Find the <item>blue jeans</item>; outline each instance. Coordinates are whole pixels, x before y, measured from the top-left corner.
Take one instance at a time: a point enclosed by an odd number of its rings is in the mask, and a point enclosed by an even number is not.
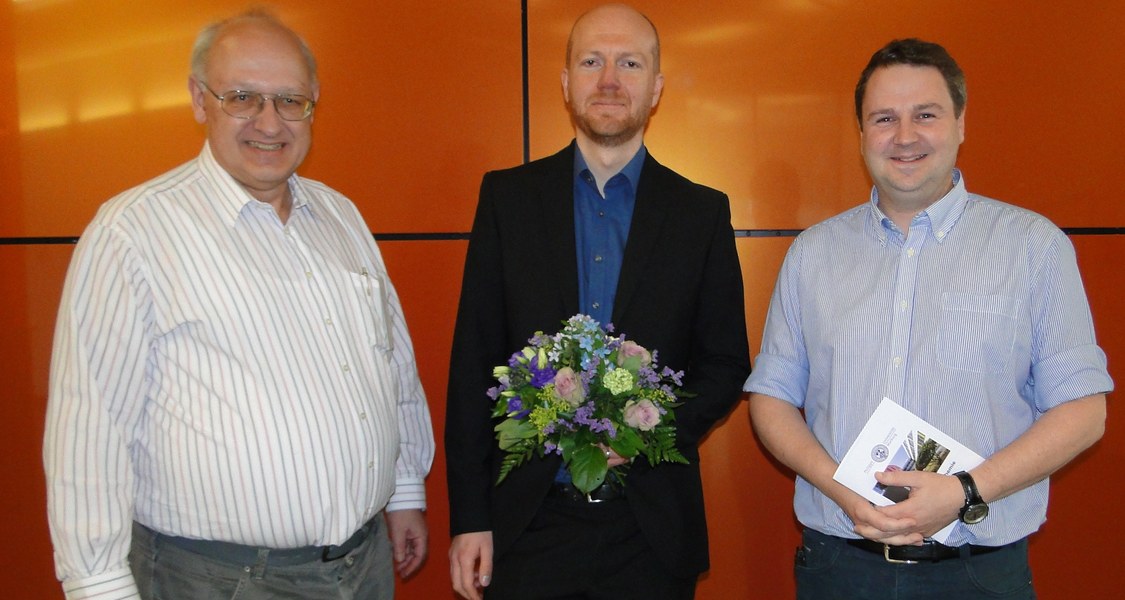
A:
[[[1035,600],[1036,596],[1031,579],[1026,538],[996,552],[962,558],[952,558],[937,562],[920,562],[916,564],[898,564],[887,562],[884,557],[849,545],[842,539],[805,528],[795,561],[798,600],[983,600],[1004,599]]]
[[[298,565],[272,566],[260,560],[251,564],[234,564],[203,556],[161,541],[160,535],[134,524],[132,543],[129,559],[142,599],[152,600],[391,600],[394,595],[393,557],[383,518],[376,518],[376,525],[365,540],[345,556],[329,562],[315,561]]]

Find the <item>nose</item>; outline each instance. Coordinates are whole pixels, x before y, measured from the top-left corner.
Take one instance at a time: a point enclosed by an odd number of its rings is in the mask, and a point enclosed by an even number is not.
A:
[[[608,63],[601,71],[598,80],[598,87],[602,89],[609,88],[615,88],[619,86],[619,82],[616,65],[612,63]]]
[[[281,118],[274,103],[273,98],[265,99],[261,110],[253,119],[255,129],[268,134],[275,134],[283,127]]]
[[[912,120],[908,119],[899,120],[895,131],[894,142],[898,145],[908,145],[914,143],[918,138],[916,125]]]

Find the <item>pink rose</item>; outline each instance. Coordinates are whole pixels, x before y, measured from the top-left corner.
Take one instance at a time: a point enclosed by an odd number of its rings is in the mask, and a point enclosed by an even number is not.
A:
[[[644,399],[638,401],[630,401],[626,403],[623,412],[624,421],[626,425],[644,431],[650,431],[660,423],[661,417],[659,410],[650,400]]]
[[[623,342],[617,351],[617,356],[616,361],[618,365],[626,368],[635,371],[641,367],[651,364],[652,358],[650,353],[645,348],[634,342],[628,340]]]
[[[559,369],[554,378],[554,390],[557,397],[573,407],[580,406],[585,399],[586,393],[585,389],[576,372],[571,367],[564,367]]]

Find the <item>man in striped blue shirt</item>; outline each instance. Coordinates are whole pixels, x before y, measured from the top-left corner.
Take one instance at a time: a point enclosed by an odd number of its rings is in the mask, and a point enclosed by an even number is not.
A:
[[[392,598],[395,570],[407,577],[419,567],[427,552],[424,482],[435,451],[431,423],[402,309],[367,225],[351,201],[325,185],[295,175],[311,144],[311,118],[319,92],[313,55],[297,35],[270,15],[254,12],[207,27],[196,40],[189,87],[195,117],[208,131],[199,157],[104,204],[79,240],[65,284],[54,344],[44,450],[49,516],[58,575],[68,599],[199,598]]]
[[[965,129],[965,80],[960,68],[941,46],[917,40],[896,40],[874,54],[854,92],[864,159],[875,185],[869,202],[807,229],[794,241],[782,266],[768,313],[761,352],[746,383],[754,428],[767,448],[798,475],[794,505],[805,532],[796,559],[798,599],[1034,598],[1026,540],[1045,520],[1049,476],[1099,439],[1105,427],[1105,393],[1113,389],[1103,351],[1098,347],[1072,244],[1059,229],[1037,214],[968,192],[955,162]],[[883,397],[896,402],[986,458],[969,473],[943,474],[909,470],[876,475],[882,485],[908,487],[910,497],[889,507],[877,507],[833,479],[837,465]],[[956,525],[944,545],[928,538],[954,521]]]

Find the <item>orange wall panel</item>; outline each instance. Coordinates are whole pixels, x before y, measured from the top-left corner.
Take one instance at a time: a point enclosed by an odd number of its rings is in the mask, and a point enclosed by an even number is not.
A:
[[[274,12],[300,32],[318,57],[322,93],[315,117],[313,148],[300,173],[338,188],[357,203],[375,231],[467,231],[482,171],[516,163],[522,158],[520,15],[518,3],[310,2],[283,0],[272,3]],[[29,0],[5,5],[16,33],[3,52],[15,54],[4,66],[15,66],[18,109],[19,138],[0,138],[5,156],[20,156],[22,189],[12,203],[27,208],[22,217],[0,222],[0,236],[78,236],[102,201],[198,155],[205,131],[192,119],[187,88],[190,47],[199,28],[240,9],[225,1]]]
[[[0,534],[12,543],[0,548],[0,571],[21,575],[8,578],[0,587],[10,598],[61,598],[61,590],[55,580],[51,546],[45,512],[46,494],[41,455],[51,337],[61,288],[73,246],[18,246],[0,245],[0,280],[3,286],[3,309],[0,314],[0,408],[3,412],[0,418],[0,487],[3,491],[0,501]]]
[[[655,23],[661,36],[665,89],[645,139],[654,156],[690,178],[730,194],[736,228],[803,228],[865,200],[870,186],[860,155],[853,100],[854,83],[873,52],[895,37],[920,37],[944,44],[966,72],[968,83],[967,139],[960,161],[972,190],[1039,211],[1064,226],[1125,223],[1125,203],[1092,201],[1107,190],[1125,194],[1125,173],[1115,152],[1121,131],[1114,116],[1125,99],[1125,21],[1119,1],[1093,0],[1076,5],[1064,3],[1018,3],[1007,0],[911,2],[876,0],[857,2],[799,0],[745,3],[704,0],[694,2],[652,1],[636,3]],[[596,1],[540,0],[529,3],[532,157],[545,156],[572,138],[559,82],[570,24]]]

